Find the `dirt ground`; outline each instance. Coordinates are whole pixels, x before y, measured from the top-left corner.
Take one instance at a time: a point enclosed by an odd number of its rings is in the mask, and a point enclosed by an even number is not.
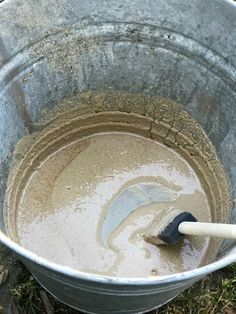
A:
[[[195,284],[183,293],[176,297],[173,301],[158,309],[148,313],[151,314],[216,314],[220,313],[231,314],[236,314],[236,264],[233,265],[212,274]],[[2,305],[0,313],[15,314],[42,314],[65,313],[70,314],[83,313],[72,309],[62,304],[56,300],[41,288],[32,275],[25,269],[24,270],[18,284],[8,290],[9,296],[9,302],[5,307]]]

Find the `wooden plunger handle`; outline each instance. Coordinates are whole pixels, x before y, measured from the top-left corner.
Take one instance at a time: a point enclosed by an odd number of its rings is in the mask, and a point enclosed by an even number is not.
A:
[[[193,222],[183,222],[179,225],[178,229],[180,233],[188,235],[205,236],[222,238],[231,239],[235,239],[236,241],[236,225],[232,224],[209,223]]]

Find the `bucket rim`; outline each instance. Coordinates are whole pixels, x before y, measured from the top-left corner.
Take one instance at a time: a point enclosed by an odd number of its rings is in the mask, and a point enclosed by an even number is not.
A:
[[[26,249],[13,241],[8,237],[0,230],[0,242],[1,242],[16,253],[25,259],[30,261],[48,270],[63,274],[74,279],[77,278],[86,281],[91,281],[104,284],[125,285],[160,285],[167,284],[173,282],[180,282],[193,279],[198,279],[207,275],[208,274],[225,267],[234,262],[236,262],[236,252],[229,255],[220,259],[219,260],[198,268],[179,273],[157,277],[158,278],[143,278],[145,277],[126,278],[102,275],[90,273],[83,272],[67,266],[63,266],[59,264],[49,261]]]
[[[140,277],[142,278],[118,278],[110,276],[98,275],[84,272],[76,270],[72,268],[48,261],[48,260],[24,248],[12,240],[8,237],[0,230],[0,241],[14,252],[23,258],[50,271],[60,273],[72,278],[77,278],[83,280],[90,281],[107,284],[122,285],[150,285],[167,284],[173,282],[181,282],[202,277],[212,272],[222,268],[236,261],[236,252],[222,258],[207,265],[200,267],[196,269],[174,274],[157,277],[157,279],[146,278]],[[0,7],[6,7],[11,4],[18,2],[17,0],[5,0],[0,3]],[[222,0],[222,5],[227,3],[227,5],[231,6],[235,11],[236,7],[236,3],[232,0]]]

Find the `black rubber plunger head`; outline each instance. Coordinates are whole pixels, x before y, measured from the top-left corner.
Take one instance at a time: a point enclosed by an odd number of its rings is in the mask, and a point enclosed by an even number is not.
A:
[[[182,212],[178,210],[174,210],[165,216],[165,218],[161,221],[155,221],[148,231],[145,235],[145,239],[146,241],[156,245],[165,244],[175,244],[185,235],[181,233],[180,233],[178,229],[180,223],[185,222],[195,222],[198,220],[189,212]]]
[[[197,220],[191,213],[187,212],[183,212],[176,216],[173,221],[169,223],[166,227],[159,235],[159,239],[165,243],[170,244],[174,244],[178,242],[184,235],[178,231],[178,228],[179,224],[185,221],[192,222],[196,222]]]

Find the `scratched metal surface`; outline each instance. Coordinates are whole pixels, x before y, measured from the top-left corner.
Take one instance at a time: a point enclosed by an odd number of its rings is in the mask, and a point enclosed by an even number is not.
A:
[[[229,1],[215,0],[172,1],[158,0],[136,0],[128,2],[124,0],[90,0],[86,1],[64,0],[40,1],[7,0],[0,4],[0,205],[2,209],[8,171],[14,145],[20,137],[35,130],[44,109],[53,108],[64,98],[78,92],[108,88],[146,94],[168,97],[182,104],[201,124],[214,144],[221,159],[230,176],[234,200],[236,193],[236,109],[236,5]],[[29,254],[6,239],[3,241],[14,250],[31,270],[42,284],[58,298],[74,307],[97,313],[132,313],[143,312],[166,302],[199,278],[216,269],[222,267],[236,258],[228,251],[232,243],[225,242],[221,252],[223,259],[197,271],[151,283],[140,280],[126,281],[83,275],[68,269],[58,268]],[[236,207],[232,212],[231,222],[236,222]],[[0,224],[3,229],[2,217],[0,212]]]

